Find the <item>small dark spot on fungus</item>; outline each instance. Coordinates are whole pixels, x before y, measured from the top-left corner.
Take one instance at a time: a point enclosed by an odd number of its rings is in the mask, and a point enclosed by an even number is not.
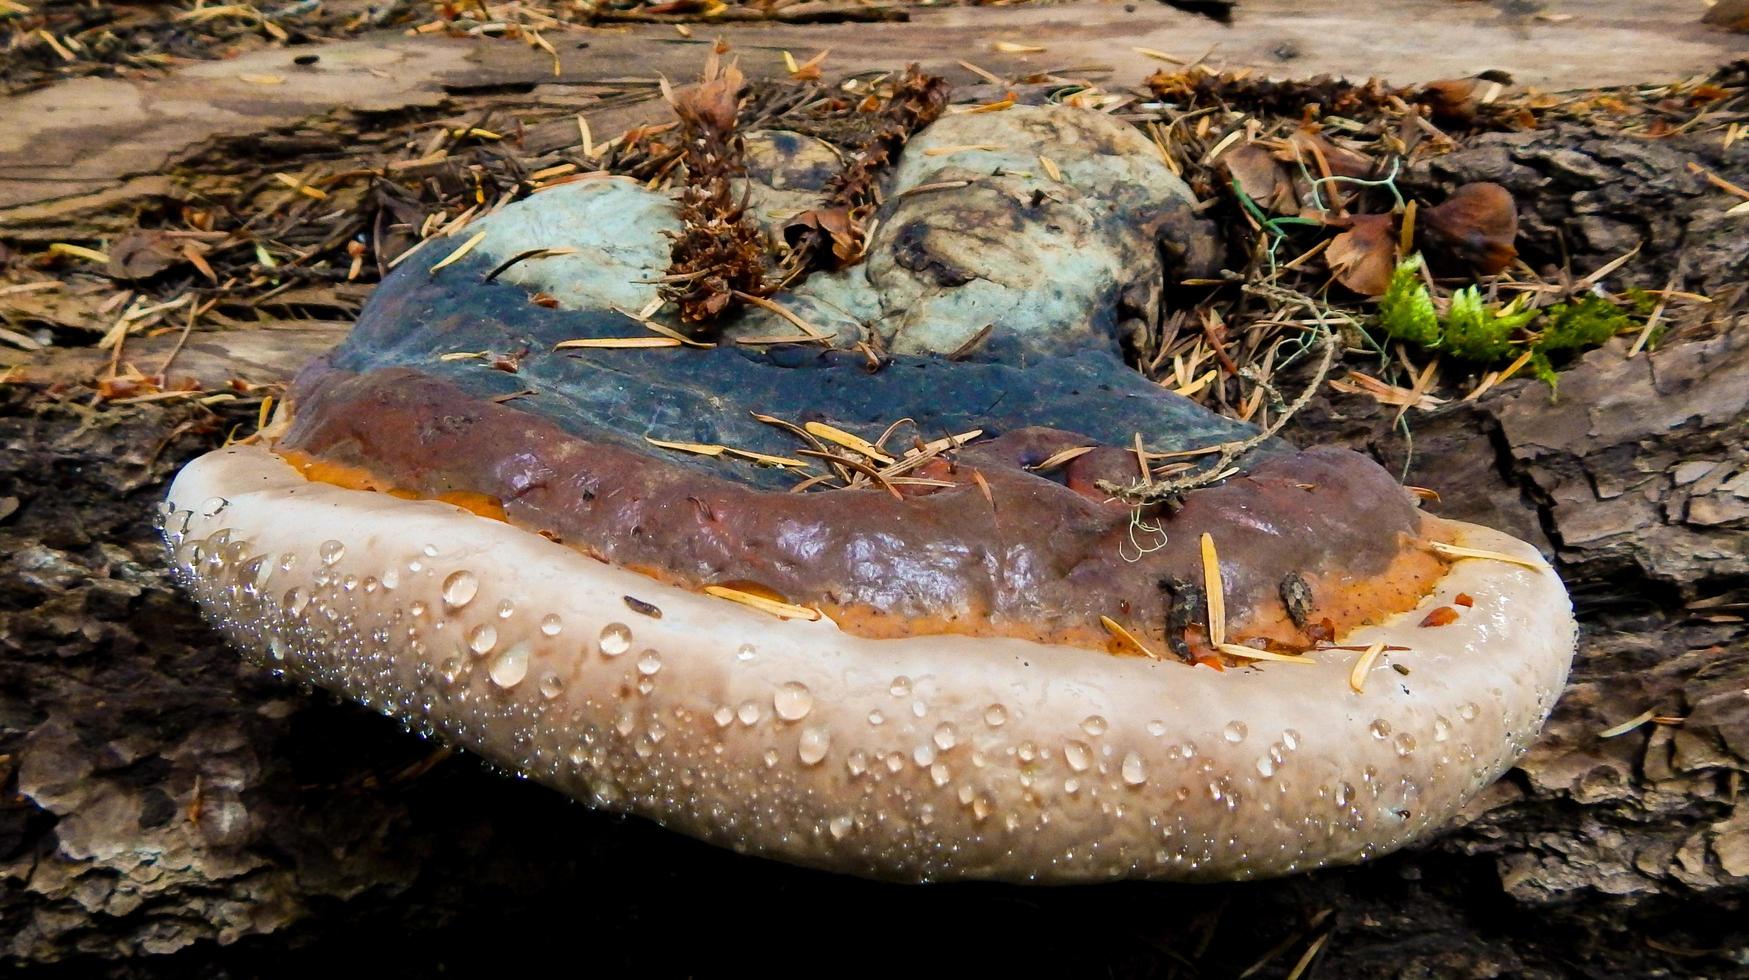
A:
[[[1279,586],[1279,593],[1289,618],[1298,629],[1306,630],[1313,603],[1313,596],[1310,586],[1298,572],[1290,572],[1282,580]]]
[[[627,606],[634,612],[656,619],[662,619],[662,610],[653,604],[626,594],[623,598]]]
[[[1460,606],[1468,608],[1474,606],[1474,599],[1467,593],[1459,593],[1453,600],[1454,604]]]
[[[1206,596],[1202,588],[1181,579],[1169,578],[1161,580],[1158,584],[1164,598],[1166,623],[1165,636],[1168,648],[1181,659],[1188,663],[1194,663],[1195,659],[1185,637],[1185,631],[1206,621]]]

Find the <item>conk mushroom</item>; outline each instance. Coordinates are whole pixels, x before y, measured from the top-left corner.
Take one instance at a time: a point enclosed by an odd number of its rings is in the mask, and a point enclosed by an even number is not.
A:
[[[1485,528],[1435,518],[1374,461],[1341,449],[1295,450],[1148,382],[1122,361],[1121,343],[1159,311],[1159,256],[1199,248],[1190,194],[1132,129],[1092,111],[1020,106],[1002,113],[947,116],[919,137],[895,169],[867,258],[755,310],[713,346],[679,342],[652,319],[678,216],[670,197],[614,177],[565,184],[481,219],[463,235],[474,248],[406,263],[380,286],[347,340],[296,378],[280,425],[190,463],[171,486],[163,525],[178,578],[232,642],[273,669],[336,692],[575,797],[744,852],[894,880],[1241,879],[1353,862],[1391,851],[1439,826],[1526,751],[1563,685],[1575,642],[1569,602],[1557,576],[1531,546]],[[1110,488],[1139,481],[1183,489],[1129,498]]]

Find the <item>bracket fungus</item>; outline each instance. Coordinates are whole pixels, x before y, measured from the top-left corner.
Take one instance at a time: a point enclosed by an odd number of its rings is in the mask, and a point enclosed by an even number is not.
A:
[[[1103,115],[1061,107],[944,116],[897,161],[864,260],[748,310],[711,344],[651,326],[678,212],[671,197],[615,177],[568,183],[478,220],[472,250],[448,263],[405,264],[381,285],[348,338],[295,379],[283,425],[190,463],[171,487],[163,525],[178,578],[232,642],[274,669],[339,693],[580,799],[750,853],[883,879],[1072,882],[1115,878],[1228,879],[1282,874],[1387,853],[1438,826],[1527,749],[1565,681],[1575,634],[1565,589],[1532,547],[1493,531],[1432,517],[1375,462],[1344,449],[1295,450],[1148,382],[1122,361],[1126,331],[1159,315],[1163,257],[1203,250],[1190,194],[1137,133]],[[1162,501],[1130,505],[1100,487],[1141,478],[1164,481],[1236,443],[1248,446],[1218,478]]]

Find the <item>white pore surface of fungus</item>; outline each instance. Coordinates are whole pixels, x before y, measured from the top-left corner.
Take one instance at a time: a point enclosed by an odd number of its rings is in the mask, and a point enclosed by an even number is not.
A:
[[[1345,644],[1407,646],[1378,659],[1359,694],[1348,685],[1355,651],[1317,651],[1312,665],[1271,663],[1227,671],[1008,639],[932,636],[878,640],[846,634],[830,621],[785,620],[601,563],[529,532],[448,505],[311,483],[266,449],[239,445],[197,459],[173,483],[164,519],[176,575],[233,643],[272,668],[337,692],[573,796],[740,850],[819,867],[897,880],[976,878],[1062,883],[1117,878],[1244,879],[1357,861],[1392,850],[1446,821],[1527,749],[1563,685],[1573,646],[1574,624],[1562,584],[1528,544],[1480,527],[1457,524],[1459,543],[1530,562],[1457,560],[1419,608],[1341,638]],[[1419,627],[1425,613],[1462,593],[1473,602],[1448,626]]]

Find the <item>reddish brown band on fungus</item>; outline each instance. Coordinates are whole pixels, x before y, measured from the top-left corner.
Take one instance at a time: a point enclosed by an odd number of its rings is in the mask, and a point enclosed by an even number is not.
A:
[[[876,637],[940,633],[1009,636],[1131,653],[1099,625],[1107,615],[1162,654],[1174,647],[1204,653],[1199,534],[1209,532],[1220,547],[1231,639],[1265,639],[1278,649],[1298,649],[1414,606],[1446,567],[1422,545],[1444,535],[1388,473],[1358,453],[1328,449],[1266,457],[1241,476],[1188,495],[1177,513],[1154,516],[1167,537],[1132,530],[1130,508],[1104,499],[1091,485],[1134,465],[1134,455],[1114,448],[1084,454],[1051,476],[1029,472],[1022,464],[1087,442],[1075,433],[1032,428],[973,443],[927,475],[959,484],[951,489],[908,489],[903,501],[879,490],[794,494],[751,487],[655,456],[571,434],[544,418],[464,394],[448,383],[401,368],[356,375],[332,370],[300,386],[292,429],[276,448],[314,480],[426,499],[445,499],[659,579],[692,588],[726,583],[819,607],[849,632]],[[1290,575],[1302,580],[1310,596],[1295,623],[1282,596]]]

